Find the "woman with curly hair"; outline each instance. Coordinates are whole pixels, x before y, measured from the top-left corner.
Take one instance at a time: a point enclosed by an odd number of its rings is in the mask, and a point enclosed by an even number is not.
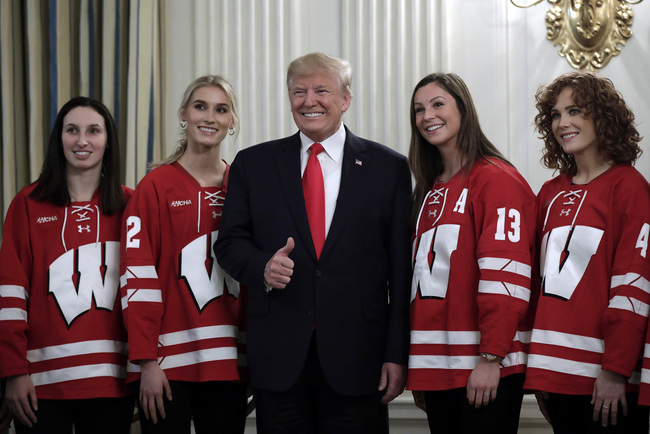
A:
[[[647,251],[650,216],[650,185],[632,165],[641,153],[638,143],[641,139],[635,127],[633,114],[610,80],[589,72],[572,72],[560,76],[549,85],[539,89],[536,96],[538,113],[535,118],[536,128],[544,142],[543,161],[546,167],[559,170],[560,174],[544,184],[538,195],[538,243],[540,247],[541,286],[529,352],[526,389],[535,390],[540,408],[553,427],[555,433],[595,432],[648,433],[648,409],[637,406],[640,369],[639,362],[643,347],[650,301],[650,263]]]

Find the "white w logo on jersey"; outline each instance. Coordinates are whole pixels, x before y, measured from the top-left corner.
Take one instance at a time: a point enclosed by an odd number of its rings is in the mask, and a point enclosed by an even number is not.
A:
[[[569,300],[580,282],[592,257],[596,252],[604,233],[603,230],[587,226],[563,226],[555,228],[545,235],[542,241],[541,249],[540,268],[543,272],[542,288],[544,295],[550,295],[565,300]]]
[[[460,225],[454,224],[443,224],[422,234],[417,243],[416,247],[411,293],[411,303],[415,298],[419,289],[421,298],[430,298],[445,299],[448,287],[450,272],[450,256],[457,249]],[[433,255],[430,266],[429,254]]]
[[[48,292],[52,294],[69,328],[74,320],[91,309],[93,298],[97,308],[111,311],[114,307],[119,286],[119,242],[111,241],[104,243],[93,243],[81,246],[77,249],[67,251],[51,264],[48,271]]]
[[[214,231],[209,235],[203,235],[189,243],[182,251],[180,257],[180,267],[179,272],[180,278],[184,279],[200,312],[208,303],[224,295],[224,284],[229,295],[236,299],[239,295],[239,284],[218,265],[212,249],[213,241],[217,239],[218,231]]]

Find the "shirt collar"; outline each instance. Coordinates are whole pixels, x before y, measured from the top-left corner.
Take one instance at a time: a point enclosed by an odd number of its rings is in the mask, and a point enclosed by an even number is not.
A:
[[[325,140],[320,142],[329,157],[336,162],[338,162],[342,155],[346,136],[346,131],[343,122],[337,132]],[[308,155],[310,146],[315,142],[300,131],[301,149],[301,155],[307,153]]]

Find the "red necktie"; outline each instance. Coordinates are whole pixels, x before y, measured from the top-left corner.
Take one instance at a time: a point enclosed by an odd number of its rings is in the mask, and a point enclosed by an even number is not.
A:
[[[324,150],[320,143],[315,143],[310,147],[311,151],[302,179],[303,191],[308,220],[317,256],[319,258],[325,241],[325,206],[324,183],[322,171],[317,155]]]

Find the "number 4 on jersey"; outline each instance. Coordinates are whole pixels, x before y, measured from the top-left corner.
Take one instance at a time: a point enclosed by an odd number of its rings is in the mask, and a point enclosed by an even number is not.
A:
[[[638,237],[635,248],[639,248],[641,249],[640,253],[643,258],[646,258],[647,251],[650,234],[650,224],[645,223],[642,228]]]

